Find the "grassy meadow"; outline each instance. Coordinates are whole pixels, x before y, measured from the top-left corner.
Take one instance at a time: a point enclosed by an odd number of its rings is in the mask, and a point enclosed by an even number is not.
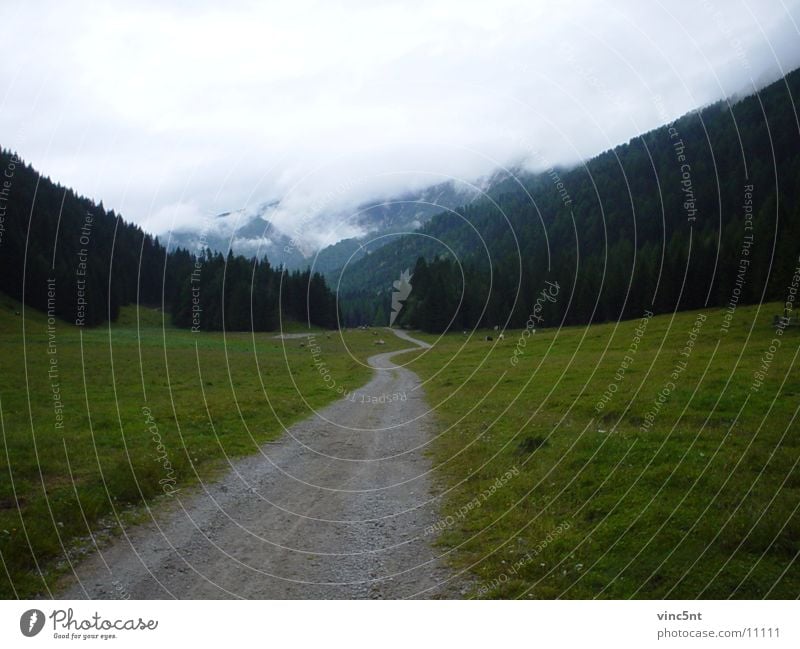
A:
[[[196,333],[164,326],[161,313],[151,309],[124,308],[117,324],[84,330],[58,320],[49,332],[46,315],[3,297],[0,301],[0,410],[3,443],[0,452],[0,598],[49,596],[60,572],[92,545],[91,529],[109,535],[120,529],[116,519],[131,521],[147,515],[144,502],[168,498],[172,492],[224,471],[228,458],[255,453],[262,443],[279,437],[285,426],[309,415],[310,411],[341,397],[337,389],[350,390],[363,385],[372,374],[362,361],[375,352],[409,346],[391,335],[380,334],[387,344],[378,348],[370,331],[350,330],[343,335],[350,354],[337,333],[317,332],[316,341],[321,349],[314,355],[301,339],[278,340],[273,333]],[[293,322],[286,329],[297,332],[306,329]],[[333,379],[323,380],[322,363]]]
[[[439,433],[430,448],[443,501],[442,517],[433,530],[454,567],[471,575],[472,597],[511,598],[796,598],[800,593],[800,468],[800,424],[796,416],[800,398],[800,328],[788,328],[779,336],[771,323],[780,306],[740,307],[728,323],[723,311],[692,312],[614,324],[537,331],[520,343],[521,332],[478,333],[469,342],[464,335],[447,335],[427,354],[415,352],[402,359],[424,379],[429,405],[435,409]]]
[[[800,428],[798,420],[800,328],[788,328],[778,336],[771,320],[778,306],[740,307],[730,322],[717,309],[586,327],[540,330],[529,336],[509,330],[501,341],[495,332],[420,337],[437,343],[433,349],[400,358],[420,375],[439,430],[429,449],[442,502],[441,520],[428,532],[471,586],[470,596],[516,598],[725,598],[796,597],[800,592],[800,469]],[[279,340],[272,334],[194,333],[165,326],[156,310],[126,308],[113,326],[82,330],[59,321],[49,333],[46,316],[6,299],[0,302],[0,409],[3,441],[0,463],[0,597],[48,596],[60,574],[93,545],[90,529],[100,540],[119,531],[119,520],[132,522],[148,516],[144,503],[168,499],[170,493],[219,474],[229,458],[249,454],[315,409],[364,384],[372,374],[362,361],[374,352],[408,347],[405,342],[380,332],[387,345],[377,348],[371,331],[351,330],[340,335],[317,332],[318,355],[300,339]],[[323,381],[319,362],[328,370],[333,381]]]

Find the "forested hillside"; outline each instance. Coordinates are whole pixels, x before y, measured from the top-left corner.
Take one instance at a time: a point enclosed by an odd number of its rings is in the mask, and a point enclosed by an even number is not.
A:
[[[336,326],[335,301],[322,276],[303,272],[288,273],[271,267],[269,263],[231,255],[212,254],[205,250],[168,252],[155,238],[103,207],[43,177],[9,150],[0,151],[0,278],[0,290],[34,308],[85,327],[116,319],[121,305],[136,303],[164,306],[176,325],[201,330],[272,330],[278,327],[280,308],[288,318],[324,326]]]
[[[634,139],[571,170],[556,170],[505,181],[486,198],[452,214],[439,214],[416,235],[410,235],[375,252],[348,268],[342,278],[345,321],[388,321],[392,281],[406,268],[414,269],[413,290],[397,322],[437,332],[447,327],[499,326],[522,327],[536,311],[538,327],[597,322],[640,316],[646,308],[658,312],[767,300],[784,300],[800,247],[800,129],[794,100],[800,98],[800,72],[796,71],[741,101],[718,103]]]
[[[495,185],[487,198],[436,216],[417,233],[403,236],[349,265],[341,279],[340,306],[345,324],[388,324],[392,284],[406,268],[413,269],[412,292],[397,322],[437,332],[449,327],[498,326],[523,327],[536,308],[539,326],[586,323],[636,317],[649,308],[655,312],[782,299],[796,264],[800,231],[800,128],[793,98],[800,97],[800,73],[796,71],[754,95],[732,104],[723,101],[638,137],[575,168],[510,178]],[[286,316],[324,326],[336,326],[336,303],[322,276],[305,271],[290,274],[264,260],[181,249],[168,253],[158,241],[111,211],[41,176],[9,151],[0,152],[0,290],[31,306],[88,327],[116,317],[120,306],[134,302],[165,306],[176,325],[203,330],[270,330],[276,328],[281,308]],[[558,285],[557,294],[542,300],[542,291]]]

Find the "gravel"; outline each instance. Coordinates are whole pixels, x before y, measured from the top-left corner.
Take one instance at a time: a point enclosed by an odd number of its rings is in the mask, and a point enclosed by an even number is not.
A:
[[[376,374],[367,385],[288,429],[280,441],[263,445],[257,455],[234,462],[224,479],[176,494],[156,507],[150,522],[123,530],[124,534],[83,561],[65,581],[60,598],[254,598],[258,599],[397,598],[458,597],[463,590],[432,544],[436,537],[424,531],[439,519],[425,451],[434,429],[416,374],[391,362],[396,352],[378,354],[368,359]],[[399,337],[421,347],[429,346],[401,331],[392,330]]]

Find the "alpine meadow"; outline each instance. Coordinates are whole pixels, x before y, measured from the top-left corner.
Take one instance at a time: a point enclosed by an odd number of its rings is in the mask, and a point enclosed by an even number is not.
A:
[[[171,646],[248,642],[269,623],[272,641],[335,646],[519,645],[536,642],[636,646],[701,638],[770,639],[773,646],[792,646],[800,594],[800,53],[800,3],[775,1],[645,3],[435,2],[210,4],[66,5],[45,0],[0,8],[7,35],[0,122],[0,596],[11,624],[0,635],[8,647],[20,636]],[[486,600],[402,609],[402,600]],[[352,600],[389,600],[368,614]]]

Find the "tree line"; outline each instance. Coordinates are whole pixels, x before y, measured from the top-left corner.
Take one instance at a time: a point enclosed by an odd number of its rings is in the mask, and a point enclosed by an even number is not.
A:
[[[157,239],[112,211],[40,175],[12,151],[0,150],[0,291],[30,306],[72,323],[88,327],[117,319],[121,305],[138,304],[165,308],[175,325],[200,331],[239,330],[269,331],[278,329],[281,317],[325,327],[336,327],[336,302],[322,275],[271,267],[268,261],[196,250],[179,249],[168,253]]]
[[[487,198],[432,218],[418,236],[401,237],[352,264],[342,278],[339,305],[322,275],[271,267],[270,262],[204,250],[167,252],[157,239],[114,213],[39,174],[10,151],[0,150],[0,290],[28,305],[89,327],[117,318],[121,305],[136,303],[164,307],[178,326],[203,330],[275,330],[282,316],[330,328],[340,319],[346,325],[389,323],[392,283],[406,268],[412,269],[412,290],[396,322],[432,331],[478,327],[523,327],[537,308],[541,326],[580,324],[638,317],[646,310],[658,312],[784,299],[800,248],[800,128],[793,98],[800,97],[800,72],[796,71],[754,95],[735,102],[719,102],[631,140],[572,169],[555,169],[508,178],[494,187]],[[558,295],[541,304],[542,291],[553,284],[560,286]]]
[[[412,292],[396,322],[438,333],[449,328],[524,327],[535,308],[541,317],[540,326],[574,325],[640,317],[646,309],[656,313],[784,299],[800,254],[800,130],[794,100],[800,97],[800,71],[796,71],[754,95],[733,103],[721,102],[692,113],[604,153],[575,168],[519,175],[496,186],[487,197],[451,214],[436,215],[421,231],[429,237],[410,236],[383,247],[354,264],[342,278],[342,316],[348,324],[387,322],[392,282],[404,268],[413,268]],[[542,291],[555,282],[560,287],[556,298],[541,301]]]

